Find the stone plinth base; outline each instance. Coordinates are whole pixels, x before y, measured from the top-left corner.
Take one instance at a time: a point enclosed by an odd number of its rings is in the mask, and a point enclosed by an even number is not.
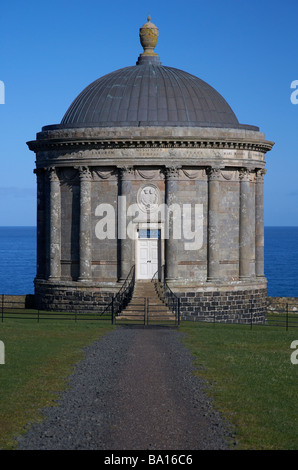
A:
[[[266,314],[266,289],[261,290],[241,291],[234,293],[227,292],[189,293],[180,293],[180,304],[181,320],[235,323],[249,323],[252,321],[255,323],[264,323]]]
[[[64,282],[57,283],[46,281],[35,280],[35,307],[40,310],[83,313],[86,312],[101,313],[111,302],[113,295],[117,293],[120,287],[117,283],[110,285],[97,286],[92,283],[75,282],[63,283]]]
[[[176,285],[174,292],[180,299],[180,305],[181,321],[198,321],[232,323],[264,323],[266,318],[267,302],[267,294],[266,281],[261,282],[256,282],[254,286],[251,283],[239,282],[234,286],[223,285],[221,286],[210,285],[210,287],[189,287],[182,292],[181,286]]]
[[[175,294],[180,297],[180,312],[182,321],[200,321],[234,323],[265,323],[267,304],[267,295],[266,282],[256,282],[254,286],[250,283],[240,282],[233,286],[226,285],[216,286],[215,284],[200,286],[180,285],[175,280]],[[119,290],[121,286],[119,283],[103,283],[99,284],[79,282],[52,282],[35,280],[35,307],[41,310],[75,312],[96,312],[101,313],[110,303],[113,297]]]

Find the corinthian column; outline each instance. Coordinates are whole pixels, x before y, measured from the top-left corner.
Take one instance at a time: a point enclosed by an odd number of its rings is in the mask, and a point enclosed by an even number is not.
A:
[[[35,169],[34,172],[37,178],[37,250],[36,257],[37,261],[36,266],[37,270],[36,275],[36,279],[45,279],[46,259],[45,257],[46,253],[46,229],[45,196],[45,173],[44,169]]]
[[[239,172],[240,182],[240,208],[239,241],[239,279],[247,279],[255,275],[255,270],[254,266],[255,260],[255,200],[254,185],[250,179],[250,170],[244,168]]]
[[[88,167],[79,167],[80,189],[80,221],[79,244],[79,281],[89,281],[92,277],[92,273],[91,269],[92,265],[92,257],[91,234],[91,184],[92,176]]]
[[[220,186],[220,179],[221,171],[217,168],[211,168],[207,171],[208,177],[208,252],[207,275],[207,280],[211,281],[219,279],[220,275],[220,261],[219,244],[220,238],[219,215]]]
[[[264,201],[263,186],[264,176],[266,172],[265,168],[257,171],[255,183],[256,197],[256,232],[255,236],[256,246],[255,250],[256,262],[256,277],[264,277]]]
[[[118,240],[120,248],[120,269],[119,278],[122,282],[126,279],[134,262],[133,245],[133,241],[127,233],[127,221],[126,217],[127,209],[132,203],[132,180],[134,176],[134,169],[129,167],[127,168],[119,168],[118,175],[119,188],[118,209]]]
[[[165,230],[165,280],[173,280],[178,277],[177,254],[177,244],[178,242],[174,235],[174,224],[180,224],[179,227],[181,227],[181,217],[178,221],[174,210],[170,211],[171,205],[173,209],[177,203],[177,196],[179,172],[179,168],[171,167],[165,169],[165,203],[167,208],[165,220],[166,225]]]
[[[50,190],[49,199],[50,224],[49,231],[49,280],[59,280],[61,275],[61,205],[60,182],[55,167],[48,168],[49,182],[49,192]]]

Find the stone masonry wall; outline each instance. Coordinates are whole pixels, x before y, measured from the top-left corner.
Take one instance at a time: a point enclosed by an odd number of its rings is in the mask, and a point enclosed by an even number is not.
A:
[[[229,291],[225,292],[196,292],[176,293],[180,298],[180,304],[181,320],[233,323],[264,323],[266,314],[266,289],[251,290],[242,290],[234,292]]]
[[[81,288],[72,288],[68,286],[54,287],[50,288],[46,285],[39,285],[36,290],[35,299],[35,308],[42,310],[55,311],[78,312],[96,312],[101,313],[110,303],[114,292],[94,291]]]

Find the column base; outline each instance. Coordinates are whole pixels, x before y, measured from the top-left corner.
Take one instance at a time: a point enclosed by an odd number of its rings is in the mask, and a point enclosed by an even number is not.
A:
[[[48,281],[51,282],[56,282],[61,280],[61,278],[57,276],[49,276]]]

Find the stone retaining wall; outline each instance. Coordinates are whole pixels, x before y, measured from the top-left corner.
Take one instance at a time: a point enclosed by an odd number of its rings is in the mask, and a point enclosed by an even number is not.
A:
[[[288,307],[288,312],[294,313],[298,313],[298,297],[267,297],[267,305],[268,311],[272,312],[273,313],[285,313]]]
[[[0,307],[7,308],[34,308],[35,303],[34,299],[34,295],[8,295],[2,294],[0,297]]]

